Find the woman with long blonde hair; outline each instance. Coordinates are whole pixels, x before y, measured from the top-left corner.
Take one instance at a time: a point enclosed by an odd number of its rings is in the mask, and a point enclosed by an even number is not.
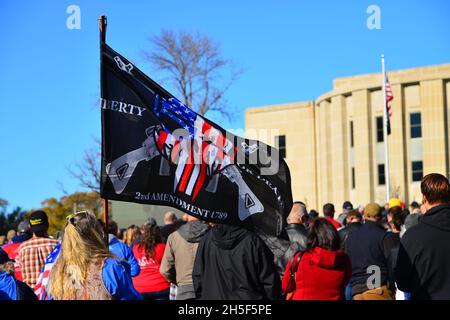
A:
[[[140,294],[134,289],[130,275],[120,261],[110,254],[103,238],[104,232],[94,216],[84,210],[68,217],[64,230],[60,253],[50,273],[48,291],[50,298],[58,300],[100,300],[123,299],[141,299]]]
[[[124,243],[131,247],[133,243],[137,238],[141,236],[141,231],[139,227],[135,225],[130,225],[125,232],[124,237]]]

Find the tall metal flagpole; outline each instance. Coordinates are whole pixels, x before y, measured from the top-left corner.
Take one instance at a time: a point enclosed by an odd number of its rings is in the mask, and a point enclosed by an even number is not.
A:
[[[106,41],[106,34],[107,20],[106,16],[102,15],[99,20],[100,34],[100,81],[101,93],[101,97],[103,97],[103,93],[102,78],[103,77],[101,68],[102,62],[102,46]],[[104,227],[105,241],[107,248],[109,244],[108,234],[109,214],[109,206],[108,199],[103,198],[102,200],[103,216]],[[102,147],[103,149],[103,140],[102,142]],[[102,149],[102,154],[103,154],[103,150]]]
[[[390,199],[390,176],[389,165],[388,142],[388,125],[389,117],[387,105],[386,94],[386,76],[385,69],[384,54],[381,55],[382,72],[382,76],[383,82],[382,86],[383,92],[383,100],[384,106],[383,104],[384,116],[384,127],[383,134],[385,150],[385,173],[386,193],[386,202],[388,203]]]

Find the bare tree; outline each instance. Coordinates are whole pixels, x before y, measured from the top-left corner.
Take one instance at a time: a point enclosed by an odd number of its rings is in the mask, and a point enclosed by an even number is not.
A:
[[[81,186],[98,193],[100,192],[100,186],[101,174],[100,170],[101,152],[101,143],[99,139],[95,139],[95,147],[92,148],[85,151],[82,162],[74,163],[75,169],[71,166],[67,167],[67,170],[70,175],[79,182]],[[59,187],[63,188],[62,186]]]
[[[242,73],[242,69],[237,69],[231,61],[222,58],[219,45],[206,36],[184,32],[175,32],[171,30],[163,30],[160,34],[149,39],[153,43],[154,47],[151,53],[142,50],[143,57],[158,71],[162,72],[167,80],[171,81],[182,98],[183,103],[202,115],[209,111],[218,113],[231,119],[234,113],[232,108],[226,103],[225,94]],[[99,192],[100,180],[101,142],[96,138],[95,147],[85,151],[83,160],[66,169],[73,179],[79,180],[80,185],[92,191]],[[59,183],[59,188],[66,194],[63,184]]]
[[[219,45],[209,38],[198,33],[194,34],[182,31],[178,32],[171,30],[164,30],[158,35],[154,36],[149,39],[154,46],[152,53],[141,51],[144,57],[156,70],[165,73],[165,79],[171,81],[183,100],[183,103],[202,115],[209,111],[216,112],[231,119],[234,111],[228,106],[224,95],[230,87],[242,73],[243,69],[237,69],[230,60],[222,58]]]

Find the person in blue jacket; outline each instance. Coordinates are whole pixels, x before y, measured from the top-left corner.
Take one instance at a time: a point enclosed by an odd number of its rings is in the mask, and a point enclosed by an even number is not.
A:
[[[112,220],[109,220],[108,226],[109,248],[110,252],[120,259],[124,261],[128,266],[131,276],[133,277],[137,276],[140,272],[140,266],[135,258],[131,249],[129,246],[122,242],[117,238],[118,226],[116,222]]]
[[[129,271],[120,260],[110,253],[103,239],[104,234],[94,215],[88,212],[82,211],[68,217],[64,230],[60,253],[50,272],[47,289],[48,299],[61,300],[142,300],[141,296],[134,288]]]
[[[37,298],[33,291],[26,284],[19,280],[15,279],[14,274],[15,267],[14,266],[14,260],[10,259],[8,255],[4,250],[0,248],[0,300],[37,300]]]

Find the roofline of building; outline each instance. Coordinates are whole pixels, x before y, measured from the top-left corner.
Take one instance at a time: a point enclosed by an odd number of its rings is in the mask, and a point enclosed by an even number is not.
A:
[[[314,100],[293,102],[289,103],[251,107],[246,109],[245,114],[253,114],[263,112],[279,111],[283,110],[294,109],[300,107],[310,107],[325,100],[330,100],[332,97],[342,95],[346,96],[351,94],[351,92],[362,90],[381,90],[382,82],[382,74],[381,73],[373,73],[351,76],[337,78],[333,79],[333,89],[321,95]],[[450,62],[444,64],[440,64],[428,66],[388,71],[387,74],[391,85],[404,84],[402,85],[415,84],[424,81],[442,79],[450,79]]]
[[[315,101],[299,101],[297,102],[287,103],[283,104],[279,104],[266,106],[252,107],[246,109],[246,113],[251,113],[251,114],[263,112],[274,111],[279,111],[283,110],[296,109],[300,107],[305,107],[305,108],[313,106],[314,102]]]
[[[382,84],[382,74],[381,73],[374,73],[337,78],[333,80],[333,90],[323,94],[316,99],[315,102],[319,103],[324,100],[330,100],[333,96],[344,95],[349,95],[351,92],[361,90],[381,90]],[[391,85],[404,84],[414,84],[423,81],[442,79],[450,79],[450,63],[427,66],[389,71],[387,73]]]

